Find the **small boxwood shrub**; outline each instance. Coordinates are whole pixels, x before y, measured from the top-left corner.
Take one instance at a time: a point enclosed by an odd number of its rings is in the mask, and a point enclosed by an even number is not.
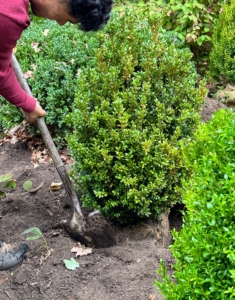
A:
[[[205,90],[203,82],[198,85],[198,78],[188,50],[183,48],[181,42],[172,34],[160,34],[158,22],[154,19],[154,15],[144,15],[145,19],[141,21],[141,15],[127,10],[121,17],[110,22],[104,32],[99,32],[99,38],[101,45],[95,56],[95,66],[83,69],[79,77],[76,98],[76,104],[68,119],[68,125],[74,129],[73,133],[68,138],[69,147],[76,162],[74,166],[73,178],[78,188],[82,193],[83,205],[99,208],[105,215],[123,222],[129,222],[133,218],[157,217],[159,213],[180,198],[175,189],[179,183],[181,164],[181,150],[179,141],[190,136],[199,120],[198,111],[205,95]]]
[[[194,60],[197,64],[197,67],[200,72],[204,74],[207,67],[209,53],[211,49],[211,37],[218,18],[221,11],[221,8],[225,1],[223,0],[200,0],[196,1],[188,0],[169,1],[161,0],[118,0],[115,9],[121,11],[127,4],[131,10],[132,9],[141,10],[147,7],[151,9],[153,13],[157,13],[161,16],[163,28],[168,31],[173,30],[182,41],[190,48],[194,55]]]
[[[68,24],[62,27],[54,22],[47,20],[34,21],[34,17],[31,25],[23,34],[16,48],[16,56],[24,73],[30,71],[28,82],[31,88],[33,94],[40,102],[42,106],[47,112],[46,121],[48,125],[54,125],[57,136],[57,140],[64,139],[65,133],[68,129],[65,124],[64,119],[68,112],[70,112],[73,104],[77,78],[79,74],[79,69],[83,67],[92,64],[94,54],[94,49],[98,47],[99,43],[94,34],[90,33],[85,33],[77,29],[76,26]],[[1,98],[0,103],[0,121],[4,128],[8,128],[14,124],[23,120],[22,112]]]
[[[162,281],[155,281],[156,285],[161,291],[165,298],[171,300],[196,299],[200,300],[204,299],[219,300],[235,298],[235,288],[234,284],[235,276],[235,220],[234,216],[235,204],[235,113],[224,110],[220,110],[214,116],[208,124],[200,125],[195,134],[195,140],[185,149],[185,166],[191,170],[191,176],[184,176],[182,200],[186,207],[186,211],[184,215],[184,224],[180,233],[173,231],[174,243],[170,248],[176,261],[173,267],[174,274],[172,279],[168,274],[163,262],[159,271],[162,277]]]
[[[235,45],[234,41],[235,37],[235,1],[230,1],[224,5],[223,10],[220,16],[212,38],[212,49],[209,58],[209,73],[212,78],[216,80],[222,81],[224,84],[228,83],[235,84]]]

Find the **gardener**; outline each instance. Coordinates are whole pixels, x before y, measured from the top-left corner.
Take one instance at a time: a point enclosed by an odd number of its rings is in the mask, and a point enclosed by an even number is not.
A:
[[[8,101],[15,106],[21,108],[28,122],[33,123],[39,117],[45,116],[46,112],[40,105],[35,98],[28,96],[20,86],[15,76],[11,63],[12,52],[16,45],[23,31],[30,25],[29,10],[29,4],[33,13],[37,16],[46,18],[51,20],[55,20],[61,26],[68,22],[76,24],[78,23],[81,29],[87,31],[100,29],[102,25],[106,24],[109,18],[112,5],[112,0],[0,0],[0,94]],[[22,243],[18,245],[15,244],[9,245],[0,242],[0,270],[5,269],[21,261],[25,253],[28,249],[27,245]]]

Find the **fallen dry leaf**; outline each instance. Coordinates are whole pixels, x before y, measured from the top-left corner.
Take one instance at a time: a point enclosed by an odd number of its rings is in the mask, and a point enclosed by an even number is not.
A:
[[[53,233],[52,231],[52,236],[55,237],[59,236],[60,234],[60,232],[58,231],[54,231]]]
[[[167,13],[168,18],[170,16],[172,11],[170,9]]]
[[[41,265],[43,262],[45,260],[52,254],[53,250],[54,249],[49,249],[45,254],[40,257],[39,264]]]
[[[52,211],[47,210],[48,214],[51,216],[55,215],[51,212]]]
[[[50,29],[45,29],[43,33],[44,36],[48,36],[49,30]]]
[[[32,42],[31,45],[35,52],[39,52],[40,50],[38,47],[39,43],[37,42]]]
[[[0,285],[6,282],[7,280],[8,282],[8,277],[7,277],[3,279],[0,279]]]
[[[44,287],[47,289],[49,289],[51,285],[52,281],[48,281],[50,282]]]
[[[57,191],[61,189],[62,182],[57,182],[59,183],[52,182],[49,189],[52,191]]]
[[[76,255],[75,253],[76,257],[78,256],[82,256],[87,255],[92,253],[92,248],[86,248],[79,243],[78,242],[78,246],[72,248],[71,251],[71,252],[76,253]]]
[[[81,72],[82,72],[81,69],[78,69],[76,75],[76,76],[80,76]]]
[[[31,66],[34,72],[35,71],[36,71],[37,66],[35,64],[31,64]]]
[[[66,161],[66,164],[73,164],[74,162],[72,158],[68,158]]]
[[[28,71],[24,73],[24,77],[27,79],[30,78],[34,78],[33,73],[32,71],[28,70]]]
[[[61,158],[64,163],[67,159],[67,156],[62,154],[63,155],[60,155]]]
[[[151,294],[150,296],[149,294],[148,300],[155,300],[156,296],[155,294]]]
[[[32,134],[28,132],[28,130],[29,124],[27,124],[24,122],[22,122],[21,125],[16,126],[7,131],[4,132],[4,137],[0,142],[9,142],[12,144],[14,144],[20,141],[26,142],[30,139],[32,138]]]
[[[19,141],[17,137],[16,136],[12,136],[11,140],[10,138],[10,143],[13,144],[15,144]]]
[[[43,160],[43,156],[41,151],[33,150],[31,158],[32,162],[37,163],[40,161],[38,160],[42,161]]]
[[[22,126],[18,125],[14,127],[9,130],[9,134],[12,135],[20,129],[21,127]]]

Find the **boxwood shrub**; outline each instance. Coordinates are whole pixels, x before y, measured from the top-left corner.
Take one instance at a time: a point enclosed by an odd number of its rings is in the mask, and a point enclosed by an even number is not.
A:
[[[173,231],[174,243],[171,247],[171,249],[175,262],[173,266],[174,274],[172,279],[167,273],[167,270],[163,263],[158,271],[162,277],[161,281],[155,281],[156,285],[161,291],[165,298],[171,300],[184,300],[188,299],[199,300],[206,299],[216,300],[235,299],[235,288],[234,284],[235,276],[235,217],[234,217],[235,205],[235,113],[227,110],[219,110],[214,116],[208,124],[200,125],[195,134],[195,139],[186,149],[184,153],[185,159],[185,165],[191,172],[191,176],[184,176],[183,187],[182,200],[186,207],[186,211],[184,215],[184,224],[182,230],[178,233]]]
[[[168,31],[172,29],[183,42],[190,48],[194,55],[194,60],[200,73],[204,74],[208,67],[208,58],[211,48],[211,38],[223,5],[227,1],[221,0],[200,0],[196,1],[188,0],[176,0],[178,1],[170,0],[117,0],[115,10],[122,11],[127,4],[130,9],[135,9],[140,11],[147,7],[151,9],[153,13],[157,13],[161,16],[163,28]]]
[[[235,1],[230,1],[224,5],[223,10],[219,17],[216,28],[214,29],[214,33],[212,39],[212,49],[209,58],[209,73],[213,79],[224,83],[224,84],[228,83],[235,84],[235,45],[234,41],[235,37],[235,25],[234,27],[235,19]]]
[[[74,182],[81,193],[84,206],[90,206],[100,209],[105,215],[123,222],[128,222],[134,219],[149,217],[156,218],[159,214],[180,198],[175,189],[179,184],[182,166],[180,140],[186,141],[198,123],[199,117],[198,111],[205,95],[204,83],[199,83],[197,74],[191,61],[191,54],[172,33],[164,34],[160,33],[158,23],[153,14],[145,15],[141,20],[141,15],[127,10],[120,18],[115,19],[108,24],[105,31],[98,34],[101,45],[95,56],[95,66],[82,70],[78,79],[75,105],[73,111],[68,118],[68,124],[74,131],[68,138],[68,145],[76,162],[74,166],[73,175]]]

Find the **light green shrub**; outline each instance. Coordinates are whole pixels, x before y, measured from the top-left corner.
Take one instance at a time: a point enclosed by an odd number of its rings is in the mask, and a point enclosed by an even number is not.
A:
[[[210,41],[214,26],[220,12],[221,7],[225,1],[221,0],[219,1],[211,0],[207,0],[191,1],[193,0],[179,1],[171,0],[169,1],[159,0],[156,2],[166,10],[166,14],[164,17],[163,24],[164,28],[170,29],[176,31],[181,39],[187,43],[191,45],[195,45],[196,43],[200,46],[205,42]]]
[[[235,42],[234,44],[235,36],[235,2],[232,1],[227,3],[224,7],[222,12],[220,16],[212,38],[212,49],[209,58],[209,72],[212,78],[221,82],[226,83],[230,83],[235,84]]]
[[[162,21],[162,26],[166,31],[173,30],[184,43],[193,53],[193,60],[195,61],[198,71],[203,75],[207,69],[209,55],[211,48],[211,38],[223,5],[226,1],[222,0],[218,1],[214,0],[197,0],[199,1],[191,0],[137,0],[117,0],[113,10],[123,11],[127,5],[129,9],[134,9],[138,11],[144,10],[146,8],[150,9],[151,13],[159,15]]]
[[[78,82],[76,97],[76,106],[68,119],[68,125],[75,130],[68,138],[68,143],[75,161],[73,178],[78,188],[82,193],[83,205],[99,208],[109,218],[117,218],[122,222],[130,222],[133,218],[157,217],[159,213],[179,199],[176,189],[179,183],[181,172],[181,150],[179,141],[190,136],[199,120],[198,111],[205,95],[205,89],[203,83],[198,84],[198,77],[191,61],[191,53],[186,49],[182,48],[181,42],[172,34],[160,34],[158,24],[153,15],[143,15],[144,20],[141,20],[141,15],[127,10],[122,17],[112,20],[107,26],[105,31],[98,34],[101,45],[95,56],[95,66],[82,70]]]
[[[235,217],[234,217],[235,205],[235,113],[225,110],[221,110],[214,115],[210,122],[204,125],[200,125],[195,134],[195,139],[186,149],[184,153],[185,157],[185,167],[191,171],[191,176],[185,176],[183,183],[183,191],[182,200],[186,207],[186,211],[184,217],[184,224],[182,230],[178,233],[173,231],[174,244],[170,247],[176,262],[173,266],[174,274],[172,279],[168,274],[163,262],[159,271],[162,277],[162,281],[155,281],[156,285],[161,291],[167,300],[200,300],[204,299],[211,300],[220,300],[235,299],[235,288],[234,284],[235,276]]]

